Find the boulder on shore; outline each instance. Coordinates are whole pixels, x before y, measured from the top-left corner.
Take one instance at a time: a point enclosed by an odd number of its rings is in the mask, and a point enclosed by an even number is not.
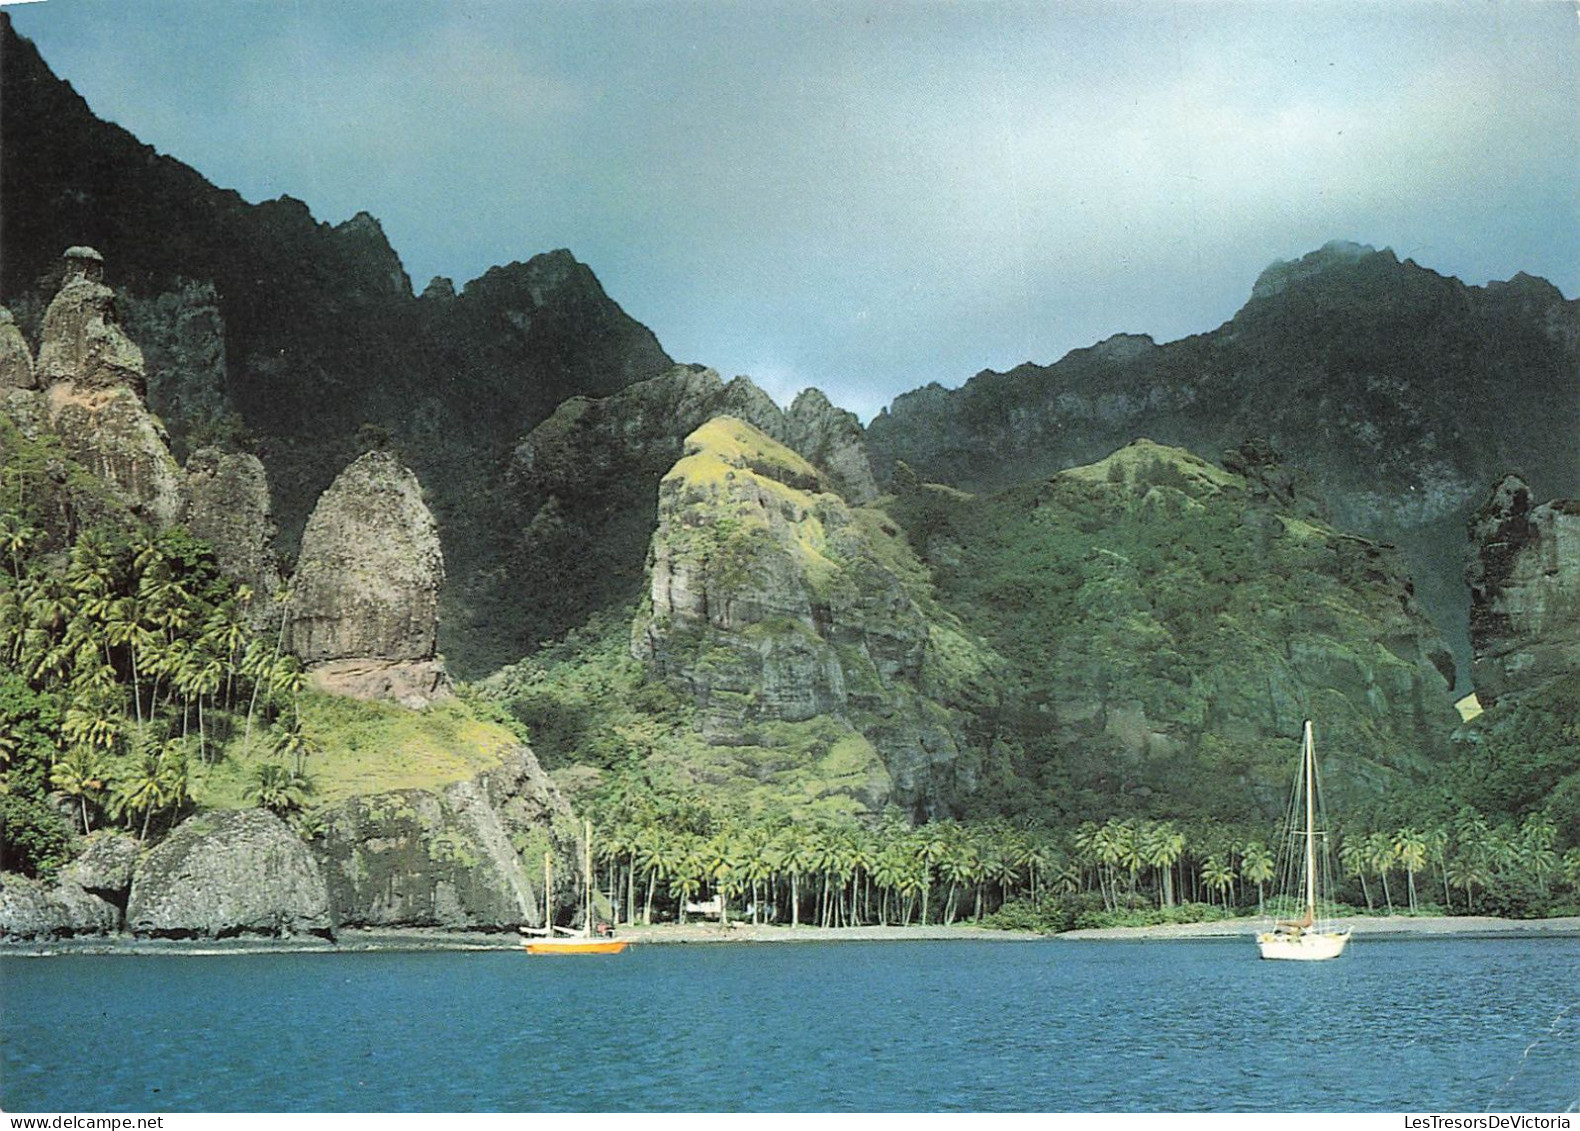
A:
[[[117,929],[121,914],[117,907],[73,883],[63,882],[52,885],[36,879],[6,873],[0,880],[0,939],[36,939],[109,934]]]
[[[133,880],[127,912],[127,929],[136,935],[174,937],[222,937],[241,934],[283,935],[332,933],[333,923],[325,879],[309,848],[283,820],[266,810],[209,812],[187,819],[142,861]]]

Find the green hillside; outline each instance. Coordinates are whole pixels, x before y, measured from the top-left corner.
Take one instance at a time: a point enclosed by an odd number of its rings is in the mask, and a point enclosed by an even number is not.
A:
[[[1349,805],[1370,805],[1400,781],[1420,780],[1441,756],[1454,723],[1441,641],[1415,609],[1408,580],[1390,549],[1337,531],[1309,516],[1310,507],[1274,496],[1285,478],[1269,462],[1247,464],[1248,480],[1179,450],[1140,440],[1095,464],[987,497],[913,483],[888,505],[932,571],[944,603],[1002,654],[1011,666],[1002,734],[1014,766],[1013,792],[992,800],[992,809],[1052,811],[1074,820],[1108,813],[1235,818],[1279,811],[1302,719],[1316,719],[1330,781]]]

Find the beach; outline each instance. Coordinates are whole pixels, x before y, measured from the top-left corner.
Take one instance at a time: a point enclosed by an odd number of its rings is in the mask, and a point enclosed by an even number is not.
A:
[[[791,944],[795,943],[951,940],[993,942],[1040,940],[1075,941],[1181,941],[1251,937],[1266,926],[1262,919],[1241,919],[1155,926],[1078,929],[1056,935],[958,925],[821,927],[702,922],[622,926],[614,936],[636,945]],[[198,955],[256,953],[339,953],[440,950],[520,950],[525,940],[517,934],[409,929],[403,930],[353,929],[340,932],[333,940],[313,936],[236,938],[212,940],[138,938],[130,936],[95,936],[42,940],[9,940],[0,946],[0,955],[39,956],[58,954],[143,954]],[[1580,917],[1516,920],[1482,916],[1444,917],[1358,916],[1342,920],[1358,938],[1454,937],[1459,938],[1580,938]]]
[[[1464,938],[1560,937],[1580,938],[1580,917],[1562,917],[1533,920],[1519,920],[1482,916],[1355,916],[1337,920],[1338,925],[1348,926],[1355,937],[1391,938],[1444,936]],[[1054,936],[1062,940],[1084,941],[1125,940],[1186,940],[1253,936],[1266,928],[1266,921],[1258,918],[1243,918],[1234,920],[1139,927],[1092,928],[1074,930]]]

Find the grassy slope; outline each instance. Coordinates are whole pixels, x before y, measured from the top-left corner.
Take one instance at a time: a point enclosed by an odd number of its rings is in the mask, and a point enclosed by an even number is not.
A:
[[[433,789],[468,778],[499,764],[504,754],[521,743],[507,727],[483,718],[464,702],[455,699],[418,713],[393,704],[367,702],[309,693],[302,697],[303,732],[321,748],[307,759],[305,768],[315,784],[311,804],[330,804],[349,797],[405,789]],[[211,766],[193,765],[190,771],[192,795],[202,807],[243,808],[254,804],[246,795],[253,770],[269,758],[266,735],[254,729],[250,750],[244,739],[244,728],[224,748],[224,757]]]

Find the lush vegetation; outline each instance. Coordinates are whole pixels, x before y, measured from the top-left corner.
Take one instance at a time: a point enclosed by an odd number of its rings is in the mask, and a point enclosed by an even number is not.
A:
[[[1129,818],[1056,829],[1031,822],[935,822],[913,827],[892,813],[879,821],[762,819],[711,805],[702,794],[678,792],[634,769],[608,778],[590,799],[598,818],[599,882],[623,922],[687,919],[686,905],[718,898],[724,919],[824,926],[972,922],[1040,930],[1198,920],[1273,910],[1279,863],[1271,846],[1282,840],[1276,828]],[[1341,829],[1336,836],[1341,878],[1335,913],[1545,915],[1580,911],[1580,847],[1560,854],[1555,826],[1539,816],[1496,825],[1468,806],[1446,823],[1394,829]]]
[[[946,488],[911,486],[888,505],[936,577],[940,599],[1008,661],[999,727],[1013,774],[979,803],[987,811],[1043,814],[1068,823],[1106,814],[1244,819],[1249,813],[1275,814],[1287,778],[1292,738],[1304,717],[1319,718],[1323,747],[1346,811],[1373,804],[1384,792],[1411,786],[1443,751],[1453,717],[1437,674],[1426,661],[1430,628],[1400,606],[1408,582],[1382,548],[1341,534],[1305,515],[1298,501],[1274,504],[1256,484],[1176,449],[1138,441],[1094,465],[988,497],[970,497]]]
[[[659,794],[704,790],[760,820],[802,820],[873,815],[869,800],[887,793],[887,774],[871,743],[845,723],[830,717],[762,724],[754,733],[755,741],[713,745],[699,731],[696,708],[662,682],[650,678],[644,666],[630,655],[630,627],[635,610],[627,608],[601,615],[530,658],[501,671],[475,688],[475,699],[492,705],[529,735],[534,752],[579,809],[591,803],[607,778],[640,773]]]
[[[292,706],[304,682],[296,659],[282,652],[277,634],[256,633],[251,625],[251,592],[224,579],[207,549],[180,529],[158,533],[106,524],[75,532],[68,549],[49,552],[43,530],[17,509],[0,514],[0,546],[7,568],[0,582],[0,758],[4,758],[5,867],[33,873],[60,864],[65,848],[51,794],[67,799],[77,832],[116,823],[143,838],[174,823],[192,805],[192,778],[221,759],[223,745],[237,737],[271,752],[273,770],[259,768],[249,786],[257,801],[282,809],[311,791],[304,763],[311,749]]]

